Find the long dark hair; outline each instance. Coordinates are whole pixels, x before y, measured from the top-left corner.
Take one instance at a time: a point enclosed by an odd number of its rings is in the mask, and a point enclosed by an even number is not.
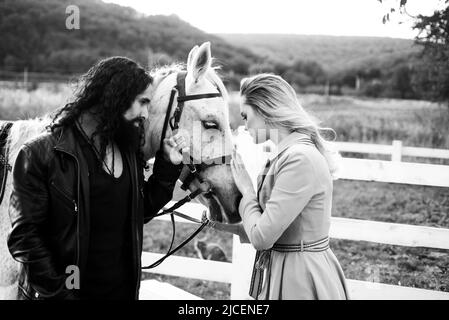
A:
[[[96,130],[92,136],[92,142],[95,135],[98,135],[100,139],[100,157],[104,159],[108,142],[112,140],[115,133],[120,123],[120,117],[126,110],[130,108],[137,95],[143,92],[152,82],[152,78],[146,70],[134,61],[125,57],[111,57],[100,61],[96,64],[85,74],[80,77],[78,89],[76,90],[74,100],[58,110],[53,117],[52,121],[48,128],[53,132],[56,128],[72,126],[77,118],[84,112],[89,110],[95,115],[99,123]]]

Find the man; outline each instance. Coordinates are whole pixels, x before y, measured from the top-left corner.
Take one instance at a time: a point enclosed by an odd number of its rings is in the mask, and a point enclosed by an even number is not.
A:
[[[19,281],[19,294],[22,298],[35,299],[137,299],[140,285],[143,224],[147,222],[171,199],[174,186],[181,169],[181,150],[187,146],[182,137],[176,136],[165,140],[164,148],[156,154],[152,176],[145,182],[143,173],[144,163],[140,147],[144,144],[143,123],[148,117],[152,78],[147,72],[133,61],[122,57],[113,57],[99,62],[82,77],[83,84],[72,102],[60,109],[55,115],[47,132],[29,141],[21,148],[13,169],[13,186],[10,209],[12,229],[8,239],[8,247],[13,257],[23,265]],[[76,279],[68,277],[79,276],[79,289],[76,288]]]

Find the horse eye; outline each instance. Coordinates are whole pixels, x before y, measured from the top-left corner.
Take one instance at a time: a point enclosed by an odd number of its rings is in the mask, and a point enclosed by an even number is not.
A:
[[[216,122],[212,121],[204,121],[202,122],[205,129],[218,129],[218,124]]]

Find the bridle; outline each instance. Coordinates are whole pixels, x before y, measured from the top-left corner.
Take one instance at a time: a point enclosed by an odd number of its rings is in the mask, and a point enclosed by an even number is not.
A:
[[[180,249],[195,237],[209,222],[207,219],[199,220],[181,213],[175,210],[179,208],[186,203],[188,203],[201,194],[208,198],[212,197],[214,193],[211,185],[200,176],[200,172],[212,166],[220,164],[228,164],[232,155],[225,155],[208,160],[208,163],[202,162],[195,159],[188,153],[183,153],[183,162],[184,166],[178,179],[181,183],[181,187],[185,192],[191,183],[196,179],[199,183],[199,187],[169,208],[163,210],[154,217],[170,214],[172,225],[172,238],[170,246],[165,256],[148,266],[142,267],[142,269],[150,269],[156,267],[168,257]],[[219,88],[217,87],[218,92],[192,95],[186,95],[185,87],[185,83],[187,72],[183,71],[177,74],[177,82],[171,91],[168,107],[166,113],[161,137],[159,150],[162,150],[167,129],[169,124],[172,131],[179,129],[179,124],[184,107],[184,103],[188,101],[215,98],[223,96]],[[174,249],[172,249],[175,236],[175,227],[174,214],[193,222],[201,224],[199,228],[194,232],[190,236]],[[177,99],[177,105],[171,117],[171,114],[176,94],[178,94]]]

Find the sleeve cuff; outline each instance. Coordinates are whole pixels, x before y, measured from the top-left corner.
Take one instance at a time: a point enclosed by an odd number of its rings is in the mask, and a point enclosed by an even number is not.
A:
[[[248,205],[253,204],[254,204],[258,205],[258,202],[254,194],[250,193],[252,194],[244,194],[239,204],[239,212],[243,221],[244,217],[244,216],[247,210]]]
[[[156,153],[153,170],[153,174],[157,176],[159,178],[164,180],[173,181],[177,180],[180,174],[184,164],[180,163],[179,165],[175,165],[169,161],[165,160],[163,156],[161,150]]]

